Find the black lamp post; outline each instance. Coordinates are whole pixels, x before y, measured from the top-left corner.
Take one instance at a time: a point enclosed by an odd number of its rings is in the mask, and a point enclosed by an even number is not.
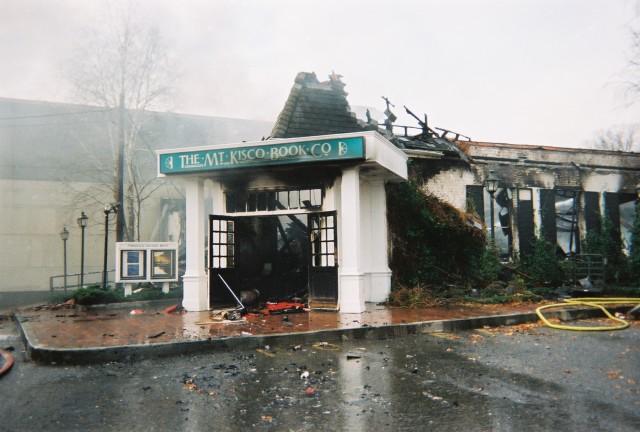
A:
[[[76,220],[78,224],[81,229],[81,271],[80,288],[84,288],[84,253],[85,233],[85,229],[87,225],[88,217],[82,210],[80,217]]]
[[[102,288],[106,290],[107,284],[107,273],[108,251],[108,232],[109,216],[112,212],[117,214],[118,208],[118,203],[112,203],[107,205],[104,209],[105,219],[105,231],[104,254],[103,275]]]
[[[64,273],[64,288],[66,294],[67,288],[67,248],[66,243],[69,237],[69,232],[65,226],[61,232],[60,231],[60,236],[63,241],[63,245]]]
[[[485,180],[485,186],[490,196],[491,223],[491,236],[492,242],[495,242],[495,237],[494,214],[494,195],[498,188],[499,180],[495,176],[493,170],[489,170],[489,176]]]

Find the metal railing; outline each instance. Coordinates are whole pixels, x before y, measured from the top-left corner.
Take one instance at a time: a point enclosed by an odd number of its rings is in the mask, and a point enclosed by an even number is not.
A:
[[[573,278],[574,282],[589,278],[590,283],[603,284],[605,279],[607,260],[602,254],[578,254],[573,257]]]
[[[82,274],[66,274],[66,287],[65,284],[65,275],[55,275],[50,277],[50,291],[59,290],[64,290],[64,291],[77,289],[81,287],[81,279]],[[84,272],[84,286],[95,285],[102,285],[103,273],[101,270],[96,272]],[[115,270],[109,270],[107,273],[107,282],[110,280],[114,281],[115,275]]]

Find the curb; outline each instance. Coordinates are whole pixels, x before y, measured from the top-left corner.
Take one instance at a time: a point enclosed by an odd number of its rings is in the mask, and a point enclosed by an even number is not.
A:
[[[25,323],[21,322],[19,316],[15,315],[21,335],[25,344],[28,357],[35,361],[46,363],[73,364],[88,364],[93,363],[138,361],[149,358],[157,358],[243,348],[255,349],[266,345],[277,346],[301,345],[327,341],[339,341],[344,339],[363,340],[374,338],[397,337],[415,334],[425,334],[437,332],[453,332],[487,327],[509,326],[537,322],[539,319],[535,312],[530,313],[498,315],[481,317],[374,326],[369,326],[346,329],[337,329],[265,335],[246,335],[190,341],[185,341],[105,347],[73,348],[49,348],[33,344],[29,338]],[[562,321],[601,317],[605,315],[598,309],[567,309],[545,313],[548,318],[556,318]],[[621,307],[619,311],[625,311],[629,308]],[[619,308],[609,308],[615,312]]]

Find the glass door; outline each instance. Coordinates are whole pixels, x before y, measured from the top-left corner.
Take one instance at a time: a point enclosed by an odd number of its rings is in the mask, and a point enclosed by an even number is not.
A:
[[[337,221],[336,212],[328,212],[308,214],[309,240],[310,249],[309,278],[309,307],[316,308],[336,309],[338,300],[338,271],[337,238]]]

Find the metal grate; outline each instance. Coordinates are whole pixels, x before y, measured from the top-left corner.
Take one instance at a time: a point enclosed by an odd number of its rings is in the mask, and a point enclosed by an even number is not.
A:
[[[574,281],[578,281],[587,278],[593,283],[604,283],[606,266],[607,262],[605,257],[600,254],[577,254],[574,258]]]

